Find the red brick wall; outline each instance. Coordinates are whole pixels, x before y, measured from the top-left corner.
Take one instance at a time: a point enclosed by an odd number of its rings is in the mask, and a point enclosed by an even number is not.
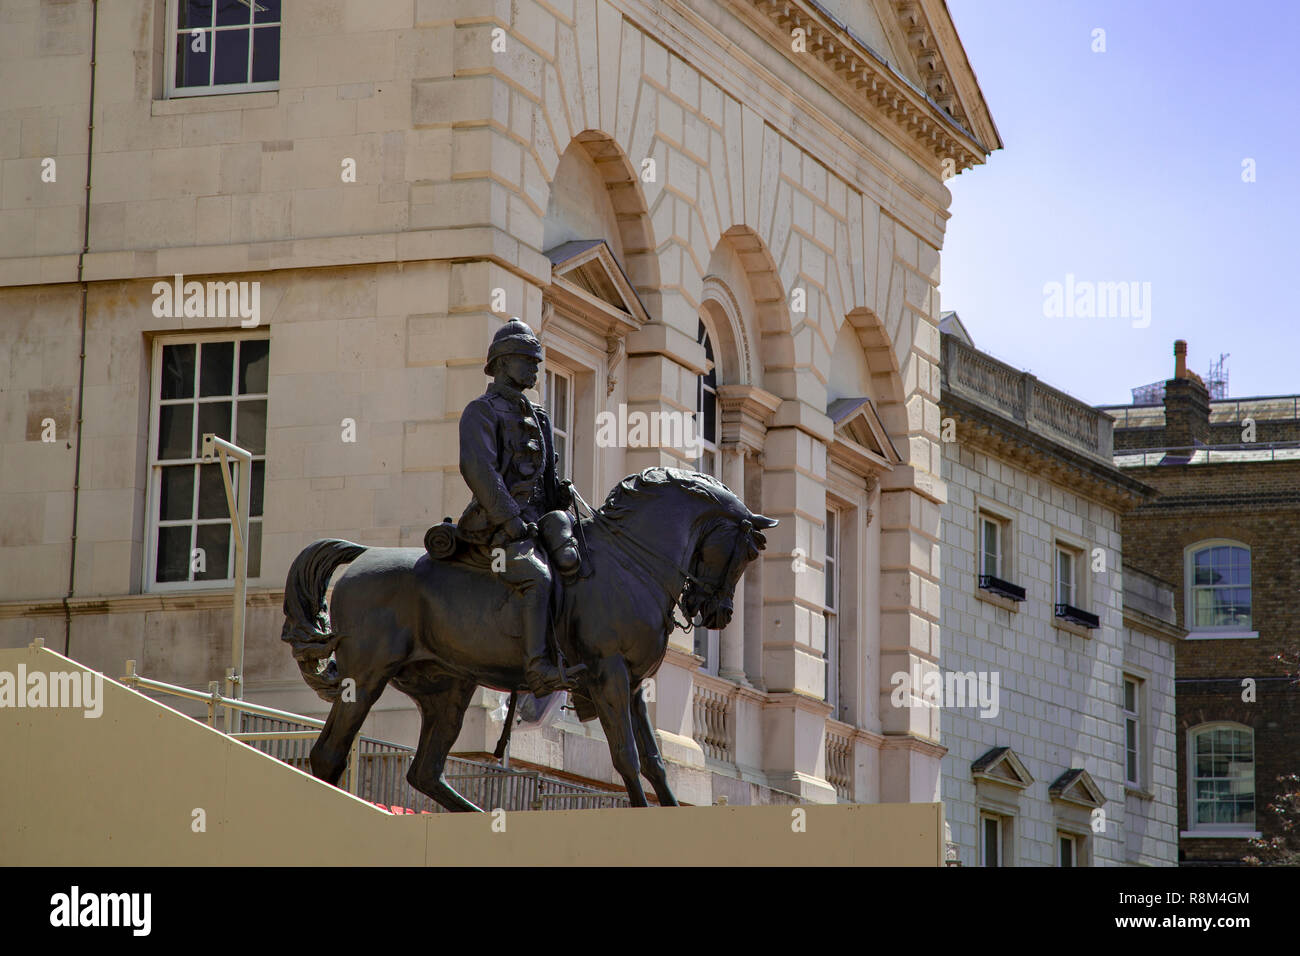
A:
[[[1259,639],[1184,640],[1176,651],[1178,754],[1179,830],[1187,830],[1187,729],[1202,723],[1229,719],[1255,729],[1256,826],[1268,837],[1281,832],[1266,807],[1280,789],[1275,779],[1281,774],[1300,772],[1300,688],[1287,679],[1287,666],[1272,659],[1279,652],[1293,653],[1300,644],[1300,461],[1152,467],[1125,470],[1128,474],[1157,488],[1162,496],[1124,516],[1122,523],[1124,561],[1176,584],[1176,607],[1180,625],[1185,626],[1184,548],[1206,538],[1232,538],[1250,547],[1252,559],[1252,629],[1259,632]],[[1180,855],[1186,863],[1237,861],[1252,851],[1243,840],[1184,839],[1180,840]],[[1256,679],[1256,703],[1241,700],[1243,678]]]

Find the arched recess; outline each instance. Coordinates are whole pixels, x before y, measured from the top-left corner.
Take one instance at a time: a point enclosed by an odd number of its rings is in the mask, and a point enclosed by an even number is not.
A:
[[[906,396],[894,344],[880,319],[870,309],[859,307],[846,314],[845,321],[853,329],[856,340],[861,346],[871,378],[869,396],[875,403],[890,437],[900,449],[906,447],[908,432],[906,412]]]
[[[562,154],[551,178],[551,196],[544,225],[543,245],[544,251],[571,239],[607,238],[622,267],[652,319],[659,319],[660,269],[647,205],[634,169],[626,154],[613,138],[600,130],[587,130],[575,135]],[[604,187],[614,230],[614,236],[570,235],[563,222],[557,220],[557,199],[571,184],[566,181],[580,174],[574,162],[575,154],[580,155]]]
[[[734,225],[724,231],[710,261],[710,275],[725,279],[734,301],[738,297],[747,299],[753,313],[751,323],[741,314],[733,343],[735,375],[745,377],[728,378],[731,383],[759,385],[783,398],[795,398],[795,374],[791,319],[784,289],[775,260],[763,239],[750,226]],[[720,263],[732,257],[736,276],[727,276]],[[715,297],[716,307],[725,312],[728,303],[724,297]],[[705,301],[709,300],[710,286],[706,276]],[[757,334],[759,341],[751,341],[750,328]],[[737,311],[744,312],[738,303]]]

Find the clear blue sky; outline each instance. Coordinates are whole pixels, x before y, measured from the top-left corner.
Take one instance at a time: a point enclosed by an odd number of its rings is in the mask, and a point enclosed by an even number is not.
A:
[[[1188,339],[1190,367],[1203,375],[1219,352],[1229,353],[1230,396],[1300,393],[1300,337],[1292,288],[1300,270],[1297,255],[1300,94],[1300,1],[1217,4],[1199,0],[948,0],[949,8],[1006,147],[947,183],[954,197],[942,259],[941,308],[958,311],[977,347],[1091,404],[1127,403],[1130,388],[1172,376],[1174,339]],[[1065,281],[1068,273],[1077,281],[1150,283],[1150,325],[1139,329],[1130,318],[1044,317],[1044,284]],[[1242,182],[1242,160],[1254,158],[1256,182]],[[1106,52],[1092,52],[1095,28],[1105,29]]]

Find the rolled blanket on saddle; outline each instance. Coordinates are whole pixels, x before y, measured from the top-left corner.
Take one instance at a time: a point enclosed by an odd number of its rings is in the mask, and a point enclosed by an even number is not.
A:
[[[456,533],[456,524],[449,516],[441,523],[429,528],[425,535],[424,540],[425,547],[431,558],[439,561],[453,556],[458,546],[458,541]]]

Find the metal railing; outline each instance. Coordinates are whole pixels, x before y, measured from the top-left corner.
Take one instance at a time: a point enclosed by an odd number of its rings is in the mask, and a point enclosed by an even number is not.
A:
[[[514,811],[550,809],[592,809],[628,806],[631,802],[624,791],[604,790],[553,777],[537,770],[513,770],[466,758],[448,757],[444,775],[448,782],[469,800],[481,808]],[[310,773],[310,751],[326,722],[220,694],[218,681],[210,682],[208,693],[147,678],[136,673],[134,660],[128,660],[122,681],[129,686],[208,704],[207,723],[216,729],[218,708],[232,708],[244,714],[244,731],[228,735],[303,772]],[[351,749],[342,785],[348,792],[384,807],[415,812],[450,812],[413,787],[406,778],[416,751],[405,745],[358,735]]]
[[[1300,460],[1300,441],[1241,443],[1229,445],[1206,445],[1167,447],[1144,449],[1117,449],[1113,455],[1117,467],[1142,467],[1162,464],[1167,456],[1185,460],[1177,463],[1196,464],[1255,462],[1286,460]]]

